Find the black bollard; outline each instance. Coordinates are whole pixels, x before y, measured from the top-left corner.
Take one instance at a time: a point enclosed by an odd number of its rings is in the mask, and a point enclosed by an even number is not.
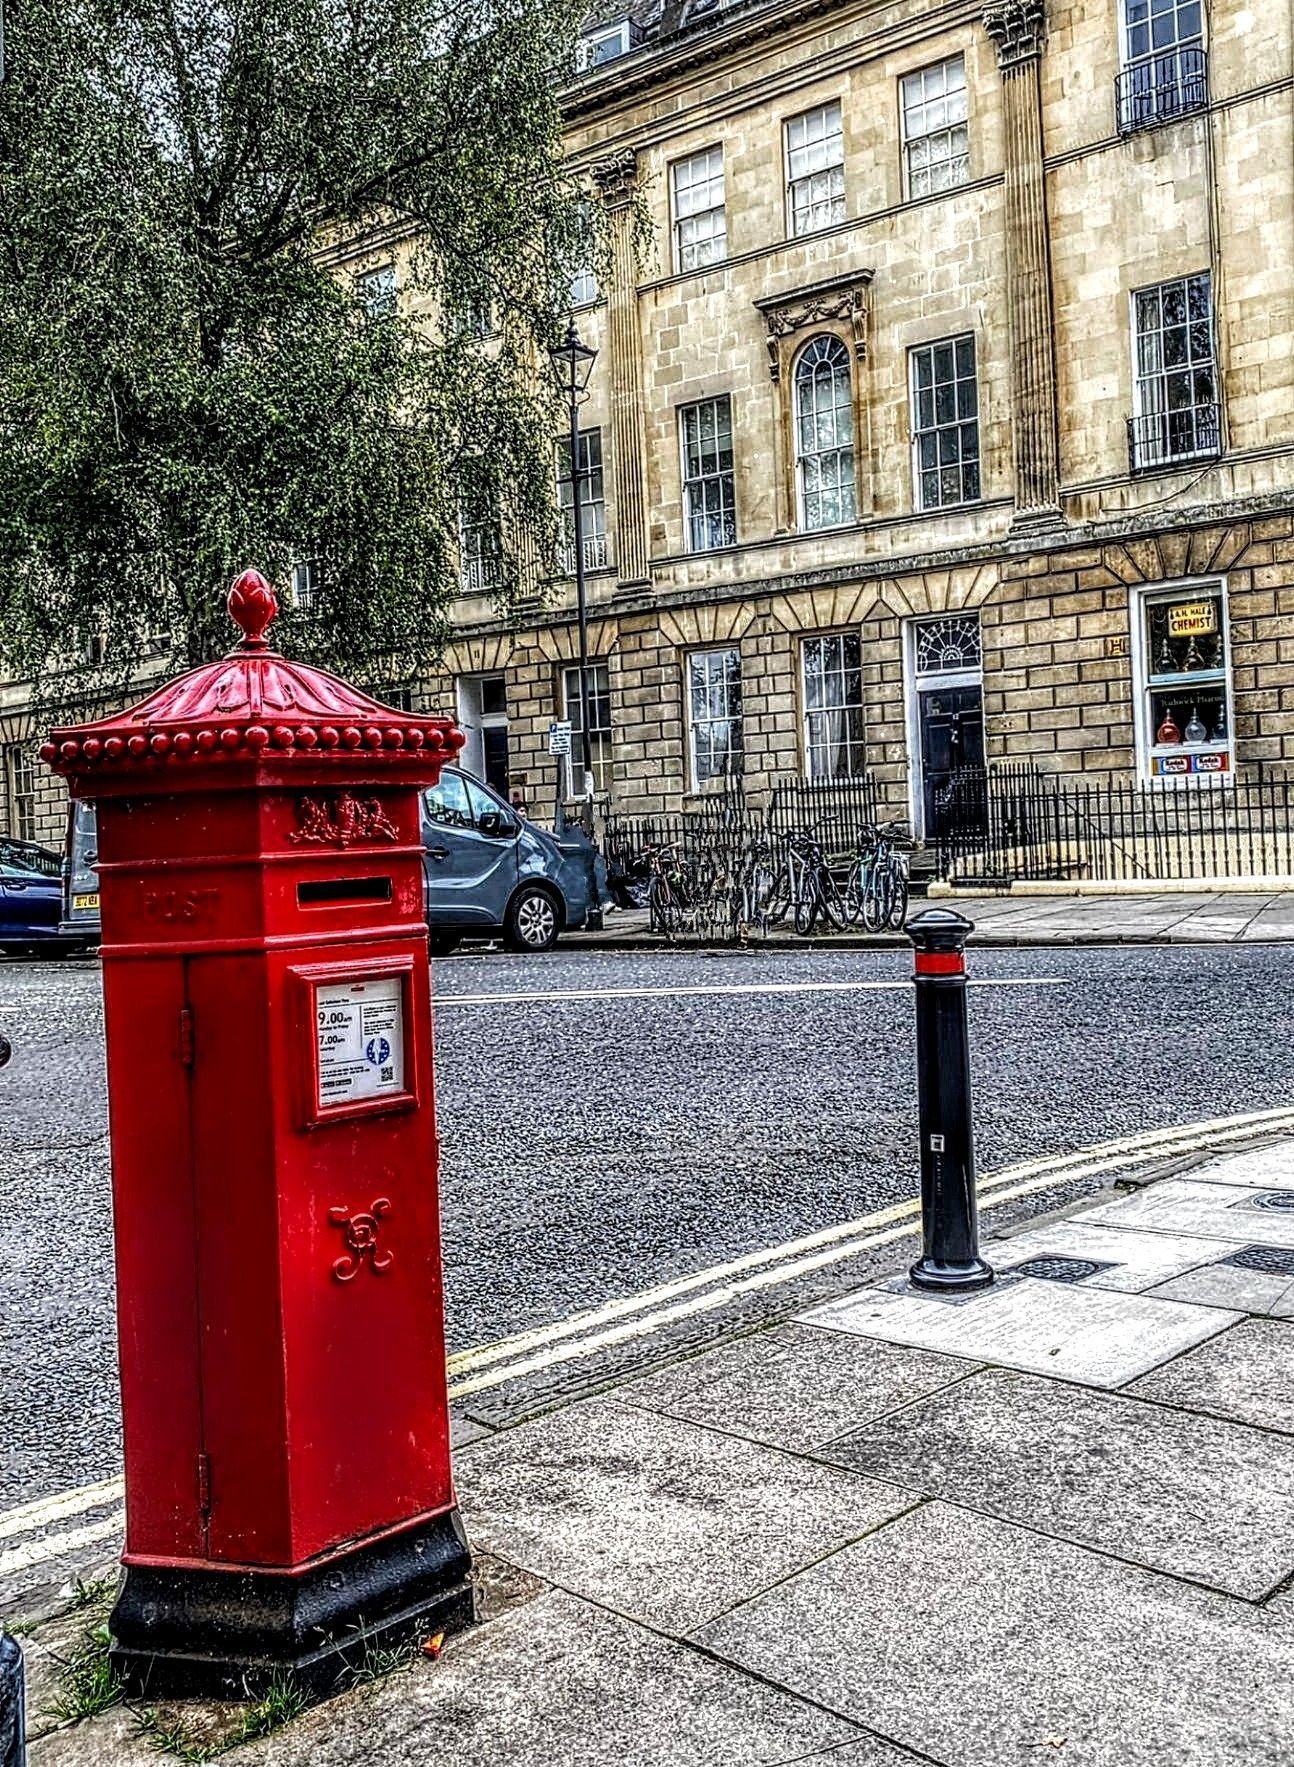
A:
[[[925,909],[906,924],[914,946],[923,1242],[922,1255],[910,1269],[910,1280],[916,1287],[945,1293],[978,1289],[994,1282],[994,1273],[978,1252],[964,945],[974,924],[951,909]]]
[[[24,1767],[26,1758],[25,1743],[24,1687],[23,1657],[19,1644],[6,1633],[0,1631],[0,1767]]]

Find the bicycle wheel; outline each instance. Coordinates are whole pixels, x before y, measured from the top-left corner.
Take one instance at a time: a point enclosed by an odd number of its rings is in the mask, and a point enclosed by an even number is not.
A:
[[[819,893],[822,911],[826,919],[839,930],[844,930],[852,922],[847,898],[830,869],[824,866],[819,882]]]
[[[866,886],[867,872],[866,862],[859,856],[852,862],[845,887],[844,895],[850,926],[857,926],[863,914],[863,899]]]
[[[909,902],[909,888],[907,876],[901,869],[896,867],[892,882],[892,891],[887,924],[894,930],[901,930],[904,925]]]
[[[779,879],[767,865],[756,864],[746,894],[744,908],[747,927],[765,937],[771,924],[773,895]],[[783,905],[782,916],[787,911]]]
[[[668,886],[663,878],[658,874],[653,874],[650,880],[648,893],[649,923],[650,931],[663,934],[667,931],[666,920],[666,900],[668,893]]]
[[[659,875],[653,879],[650,903],[651,909],[650,923],[653,930],[672,940],[681,928],[684,920],[684,910],[677,894],[667,877]]]
[[[791,907],[792,895],[790,873],[785,863],[771,876],[762,916],[767,926],[777,925],[785,920]]]
[[[881,867],[873,863],[869,870],[862,902],[862,918],[865,929],[870,932],[879,932],[885,926],[885,907],[881,874]]]
[[[819,905],[819,891],[816,877],[811,874],[804,880],[803,893],[796,898],[794,912],[794,923],[797,934],[805,936],[812,932],[818,915]]]

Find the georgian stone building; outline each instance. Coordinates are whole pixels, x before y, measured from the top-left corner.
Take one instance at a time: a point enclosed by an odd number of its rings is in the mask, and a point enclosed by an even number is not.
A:
[[[579,331],[598,350],[580,440],[598,786],[624,811],[675,807],[737,772],[756,796],[781,778],[871,774],[920,835],[950,766],[1015,758],[1074,775],[1196,788],[1294,762],[1294,75],[1289,9],[1256,10],[1233,0],[663,0],[639,2],[588,31],[583,71],[565,94],[571,161],[606,200],[613,239],[609,286],[581,273],[571,287]],[[466,534],[456,641],[428,675],[426,697],[469,729],[468,761],[542,812],[565,779],[547,749],[550,722],[579,715],[573,594],[508,624],[489,602],[489,550]],[[27,766],[28,735],[0,704],[6,796],[0,826],[53,835],[59,814]],[[361,242],[338,261],[389,300],[397,233]]]
[[[570,153],[610,207],[614,262],[609,288],[578,277],[576,324],[599,353],[581,420],[598,781],[622,810],[674,807],[737,770],[755,794],[784,777],[872,773],[920,833],[949,765],[1012,757],[1070,773],[1199,786],[1294,759],[1294,155],[1290,15],[1222,0],[956,0],[942,5],[850,0],[669,1],[590,31],[586,71],[566,94]],[[542,806],[556,787],[547,726],[579,711],[571,605],[511,630],[471,597],[429,695],[469,726],[476,763]],[[650,218],[653,251],[635,252],[635,205]]]

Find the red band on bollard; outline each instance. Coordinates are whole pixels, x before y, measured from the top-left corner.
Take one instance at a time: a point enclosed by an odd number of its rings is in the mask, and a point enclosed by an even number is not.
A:
[[[915,957],[915,972],[916,976],[929,975],[960,974],[965,972],[964,957],[958,953],[942,953],[916,952]]]

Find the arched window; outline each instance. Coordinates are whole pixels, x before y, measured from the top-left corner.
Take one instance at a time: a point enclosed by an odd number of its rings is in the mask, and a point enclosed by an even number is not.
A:
[[[828,528],[856,520],[856,506],[851,374],[846,346],[835,336],[822,335],[810,341],[797,357],[794,374],[795,435],[800,526],[805,529]]]

